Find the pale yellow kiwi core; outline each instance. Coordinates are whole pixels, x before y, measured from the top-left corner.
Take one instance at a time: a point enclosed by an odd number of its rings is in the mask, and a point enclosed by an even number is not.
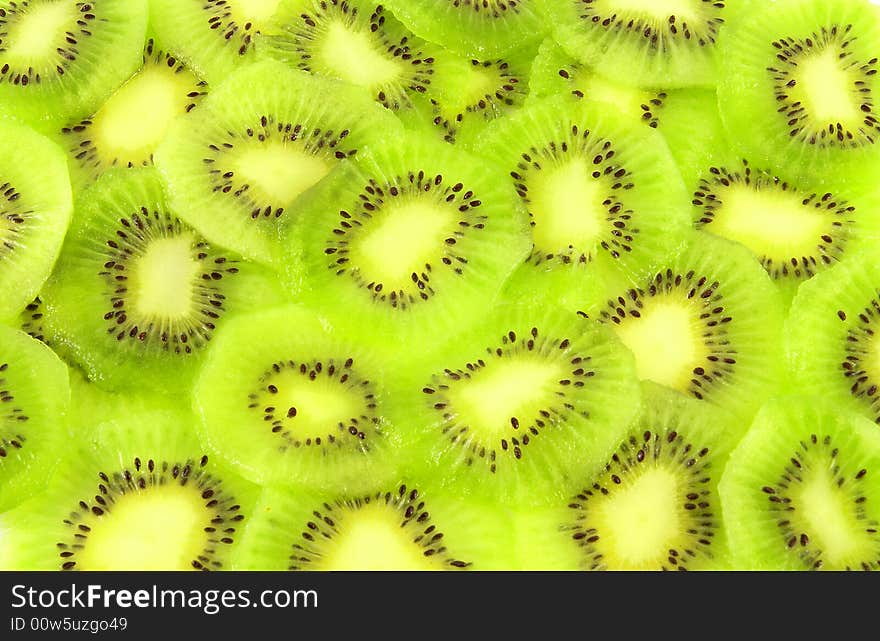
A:
[[[412,274],[422,274],[428,264],[436,264],[445,246],[445,239],[450,237],[456,229],[457,210],[434,200],[424,201],[415,198],[387,204],[370,222],[368,227],[354,240],[350,251],[352,264],[358,265],[362,277],[368,282],[381,283],[385,289],[406,291],[413,286]]]
[[[474,437],[483,443],[493,443],[510,431],[512,417],[529,419],[537,416],[539,411],[556,402],[555,393],[559,388],[559,381],[565,378],[565,371],[560,363],[521,355],[489,361],[488,365],[475,373],[469,378],[453,382],[448,390],[449,408],[458,418],[458,423],[469,426]]]
[[[241,184],[248,184],[260,200],[273,203],[277,207],[286,207],[328,174],[332,167],[331,163],[326,159],[307,152],[294,145],[275,141],[261,144],[247,145],[229,154],[229,166]]]
[[[687,544],[688,540],[684,525],[686,517],[680,483],[676,474],[660,465],[645,468],[639,475],[627,475],[622,478],[622,483],[607,495],[595,494],[595,503],[590,511],[590,526],[596,529],[600,538],[595,544],[608,568],[620,570],[656,570],[664,566],[669,556],[669,550],[679,548]]]
[[[229,3],[233,19],[238,23],[243,25],[248,23],[258,25],[265,24],[275,13],[281,0],[231,0]]]
[[[83,548],[77,555],[77,567],[82,570],[100,571],[121,570],[139,571],[150,570],[192,570],[191,562],[202,554],[205,544],[204,528],[211,525],[211,512],[206,509],[200,494],[195,488],[173,485],[151,486],[144,490],[123,495],[118,498],[111,511],[89,521],[90,532]]]
[[[641,106],[649,104],[654,97],[647,92],[610,82],[595,74],[589,73],[579,73],[575,79],[574,86],[590,100],[614,105],[614,111],[630,118],[640,118],[645,113]]]
[[[275,407],[274,415],[284,417],[285,426],[289,428],[292,436],[300,440],[322,438],[336,431],[339,424],[348,425],[351,419],[369,415],[363,395],[358,393],[357,389],[347,387],[336,378],[332,378],[319,374],[313,380],[297,371],[284,370],[272,378],[271,384],[277,389],[277,393],[263,396],[262,400],[268,405]]]
[[[643,380],[650,380],[686,393],[693,375],[693,369],[708,356],[707,349],[701,340],[701,324],[698,315],[683,301],[669,297],[659,296],[647,300],[639,318],[630,317],[614,328],[622,342],[634,353],[639,377]]]
[[[129,282],[129,287],[136,312],[140,317],[173,321],[188,318],[193,312],[195,288],[198,284],[197,275],[200,267],[193,254],[194,236],[188,232],[180,235],[152,240],[147,247],[144,254],[136,259],[132,278]]]
[[[393,82],[403,75],[402,63],[384,53],[374,34],[365,30],[353,29],[341,22],[334,21],[328,25],[317,44],[314,61],[322,71],[350,83],[371,89],[375,89]]]
[[[494,95],[505,82],[496,66],[485,67],[481,65],[472,65],[468,64],[466,69],[462,70],[458,77],[449,79],[456,84],[453,98],[442,100],[440,112],[443,117],[447,119],[455,118],[458,114],[475,105],[487,95]]]
[[[864,559],[876,558],[878,552],[870,534],[865,531],[865,523],[857,518],[855,505],[844,489],[838,486],[827,467],[818,465],[808,471],[801,483],[793,485],[792,502],[795,508],[790,517],[796,530],[806,533],[818,549],[822,550],[823,567],[827,569],[843,569],[848,566],[857,568]]]
[[[790,100],[802,102],[811,119],[818,123],[817,130],[840,123],[845,129],[858,130],[863,124],[865,115],[860,109],[863,99],[859,92],[858,71],[841,69],[839,57],[840,51],[835,47],[826,47],[814,54],[799,59],[794,78],[796,85],[789,91]]]
[[[402,515],[386,504],[370,504],[357,508],[346,508],[346,512],[335,519],[339,532],[337,536],[326,542],[323,556],[314,566],[314,570],[343,570],[347,571],[372,570],[442,570],[442,561],[424,555],[421,547],[413,541],[413,534],[401,526]]]
[[[4,58],[12,64],[23,68],[32,67],[36,72],[54,71],[56,64],[56,49],[59,42],[64,42],[66,31],[75,24],[77,11],[74,3],[64,0],[57,0],[48,2],[33,3],[8,26],[8,34],[3,43],[5,48]]]
[[[765,184],[758,188],[738,182],[733,182],[727,187],[717,185],[717,195],[722,204],[716,209],[714,219],[705,227],[713,233],[741,243],[760,256],[766,256],[781,262],[814,254],[823,234],[828,234],[831,227],[829,219],[817,208],[803,204],[803,198],[796,193],[776,188]]]
[[[125,83],[114,95],[110,97],[94,116],[90,134],[102,164],[109,167],[114,161],[121,166],[147,164],[157,146],[164,138],[171,123],[178,117],[184,115],[191,100],[188,96],[198,82],[195,76],[187,70],[176,72],[165,64],[150,64],[146,65]]]
[[[686,22],[693,24],[699,21],[702,14],[702,0],[596,0],[594,7],[596,12],[603,15],[638,15],[662,21],[666,21],[669,17],[674,15],[679,23]]]
[[[607,196],[603,183],[592,178],[590,168],[583,158],[574,158],[554,167],[548,167],[536,174],[529,184],[530,211],[533,223],[532,236],[536,249],[547,254],[565,253],[573,249],[587,255],[591,254],[599,241],[608,209],[601,205]]]

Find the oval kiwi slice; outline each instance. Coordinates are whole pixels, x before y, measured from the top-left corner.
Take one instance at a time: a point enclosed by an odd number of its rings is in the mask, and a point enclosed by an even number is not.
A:
[[[255,517],[235,555],[235,567],[245,569],[306,571],[333,570],[341,571],[372,570],[489,570],[510,567],[506,555],[510,530],[503,511],[489,503],[467,501],[436,488],[434,482],[388,484],[385,488],[359,494],[312,493],[266,489],[254,511]]]
[[[147,27],[147,0],[128,0],[121,2],[110,0],[94,0],[87,2],[72,0],[0,0],[0,103],[10,109],[15,116],[38,125],[45,120],[52,121],[85,115],[94,111],[103,99],[136,70]]]
[[[295,222],[287,242],[294,267],[302,252],[308,291],[301,297],[327,314],[333,322],[351,328],[351,335],[362,337],[365,342],[378,342],[384,351],[396,350],[408,341],[422,341],[431,350],[433,337],[452,337],[461,325],[480,315],[486,304],[491,302],[506,277],[524,257],[528,247],[524,215],[509,184],[484,161],[446,144],[411,135],[373,147],[334,175]]]
[[[53,478],[46,493],[3,516],[4,537],[0,550],[0,568],[36,570],[225,570],[256,498],[256,488],[214,462],[199,444],[192,431],[193,416],[184,412],[133,412],[120,421],[101,424],[81,437]]]
[[[67,413],[70,397],[67,368],[59,358],[44,345],[21,332],[10,328],[0,327],[0,512],[35,494],[44,486],[59,459],[67,436]]]
[[[875,425],[860,416],[811,397],[786,397],[767,405],[758,415],[750,431],[731,456],[720,488],[736,568],[760,570],[880,570],[880,500],[880,433]]]
[[[72,200],[69,176],[63,152],[54,144],[26,127],[0,122],[0,318],[10,320],[20,313],[35,297],[50,273],[60,250],[71,217]]]
[[[728,25],[719,46],[719,102],[724,122],[740,152],[758,162],[767,162],[776,167],[800,167],[819,176],[833,172],[860,174],[866,170],[865,163],[877,164],[876,144],[880,130],[876,105],[878,54],[880,50],[880,15],[875,6],[862,0],[782,0],[774,3],[752,3],[744,16]]]
[[[166,204],[159,175],[153,167],[109,171],[78,199],[76,216],[54,275],[41,294],[46,310],[44,321],[51,340],[66,347],[92,378],[114,388],[151,387],[184,394],[214,332],[229,314],[284,298],[274,275],[226,250],[212,245],[176,216],[176,212]]]
[[[355,155],[364,143],[385,137],[395,140],[401,125],[394,116],[353,88],[290,69],[281,63],[268,61],[243,68],[210,93],[197,110],[177,122],[156,154],[156,161],[168,185],[170,202],[179,216],[201,232],[211,242],[230,247],[246,257],[268,263],[278,258],[278,229],[286,218],[295,217],[313,186],[320,182],[341,160]]]
[[[261,483],[294,484],[355,493],[397,476],[394,449],[399,448],[400,433],[386,420],[385,407],[389,401],[383,380],[388,369],[368,349],[332,330],[327,323],[305,308],[283,307],[276,310],[242,316],[217,335],[194,391],[194,404],[203,419],[204,438],[247,477]]]

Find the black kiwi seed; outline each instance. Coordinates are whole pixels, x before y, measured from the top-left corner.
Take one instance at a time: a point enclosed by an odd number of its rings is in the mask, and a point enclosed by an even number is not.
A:
[[[374,387],[370,381],[359,377],[353,367],[354,361],[350,358],[343,361],[336,360],[300,362],[289,360],[275,362],[259,379],[259,387],[248,395],[248,408],[259,413],[269,429],[284,440],[281,450],[303,447],[328,447],[354,443],[360,451],[370,451],[368,437],[374,434],[379,423]],[[281,377],[290,374],[312,382],[319,378],[337,383],[341,392],[351,392],[363,399],[362,413],[330,426],[325,437],[302,437],[297,434],[292,420],[299,415],[297,407],[278,404],[278,399],[283,397],[285,390]]]
[[[693,369],[688,392],[698,399],[703,399],[719,381],[733,373],[736,367],[737,351],[729,339],[726,326],[732,319],[725,309],[724,296],[720,289],[720,283],[692,271],[682,274],[669,269],[664,272],[658,272],[644,287],[630,289],[626,294],[608,301],[607,306],[596,316],[600,322],[617,325],[639,319],[650,299],[659,296],[668,296],[697,306],[702,327],[700,335],[708,353],[704,362]],[[578,312],[582,316],[586,317],[586,313]]]
[[[382,493],[354,500],[338,501],[333,504],[325,503],[312,513],[312,519],[306,524],[297,541],[292,546],[292,553],[289,559],[289,570],[309,570],[327,554],[325,547],[331,546],[333,540],[345,526],[346,519],[358,519],[357,510],[370,505],[384,505],[393,510],[399,522],[399,527],[411,537],[413,544],[418,546],[427,559],[440,559],[447,569],[464,569],[472,564],[451,556],[444,544],[443,534],[431,520],[425,501],[421,499],[418,490],[402,485],[396,491]]]
[[[619,448],[596,481],[574,497],[568,507],[575,512],[574,525],[570,526],[571,536],[581,548],[585,567],[590,570],[601,570],[607,567],[599,542],[605,534],[593,526],[591,510],[597,499],[614,494],[618,486],[625,485],[627,478],[636,477],[645,467],[659,464],[676,473],[683,482],[679,494],[686,519],[680,526],[688,535],[689,542],[680,548],[669,550],[661,569],[686,571],[688,564],[711,556],[711,545],[719,529],[719,522],[714,510],[711,493],[712,477],[712,464],[707,458],[709,450],[691,443],[682,435],[674,431],[663,433],[647,430],[639,435],[631,435]]]
[[[873,380],[869,372],[869,363],[874,353],[872,345],[875,338],[877,322],[880,318],[880,301],[876,296],[858,315],[852,319],[846,336],[845,345],[846,356],[841,365],[842,374],[850,383],[850,392],[854,397],[862,399],[870,405],[875,422],[880,424],[880,396],[878,386],[878,381]],[[847,316],[843,311],[839,311],[838,316],[842,321],[846,321]]]
[[[600,247],[613,258],[617,259],[623,254],[631,252],[638,229],[630,227],[633,212],[623,204],[625,192],[634,188],[631,173],[615,159],[616,152],[610,140],[596,137],[589,129],[581,128],[576,123],[562,140],[548,142],[542,147],[533,147],[522,153],[516,169],[510,173],[515,182],[516,191],[529,211],[532,227],[536,225],[529,195],[529,181],[531,176],[568,159],[583,158],[588,164],[589,170],[585,177],[601,182],[608,192],[601,205],[606,211],[606,219],[609,231],[601,240]],[[536,265],[554,259],[564,263],[588,263],[594,258],[590,253],[583,253],[570,246],[566,252],[553,253],[541,248],[535,248],[529,260]]]
[[[856,207],[828,192],[813,192],[803,191],[765,170],[753,170],[747,160],[742,160],[742,169],[733,170],[722,167],[710,167],[708,178],[702,178],[691,202],[702,211],[697,227],[711,225],[719,208],[724,204],[723,190],[734,185],[744,185],[760,191],[764,189],[778,190],[796,195],[804,208],[814,210],[827,216],[828,226],[824,233],[816,240],[815,253],[808,256],[790,256],[783,260],[765,255],[759,257],[761,263],[774,279],[788,277],[803,279],[811,278],[819,268],[837,262],[843,254],[846,240],[846,229],[856,223],[853,219]]]
[[[25,231],[27,220],[34,212],[24,209],[19,202],[21,195],[9,182],[5,182],[0,185],[0,260],[7,256],[19,246],[20,241],[19,236]]]
[[[129,272],[133,261],[144,255],[153,240],[176,237],[187,231],[182,222],[165,211],[151,211],[144,207],[140,211],[119,219],[115,234],[104,241],[102,270],[98,272],[105,284],[108,307],[102,318],[107,321],[106,332],[118,341],[131,341],[146,344],[179,354],[188,354],[205,346],[212,336],[216,322],[225,311],[225,296],[219,283],[224,277],[232,277],[239,272],[238,263],[217,253],[204,240],[195,240],[192,247],[192,258],[199,263],[199,270],[192,285],[193,312],[185,319],[173,321],[156,318],[138,318],[137,313],[129,308]]]
[[[685,41],[702,46],[712,45],[716,41],[719,30],[724,21],[719,17],[706,17],[694,24],[690,24],[680,16],[673,14],[662,20],[646,16],[633,17],[625,12],[616,12],[612,5],[610,12],[606,13],[594,6],[597,0],[580,0],[580,18],[602,27],[607,31],[617,33],[631,33],[642,38],[653,48],[659,48],[669,41]],[[724,9],[725,3],[720,0],[701,0],[707,9]]]
[[[442,175],[427,176],[422,170],[381,183],[371,178],[359,196],[357,208],[340,211],[337,225],[332,231],[333,236],[327,240],[324,253],[330,260],[327,266],[337,276],[347,275],[369,290],[374,301],[399,309],[405,309],[420,301],[428,300],[435,292],[430,282],[434,269],[444,269],[462,276],[469,260],[458,248],[460,241],[468,235],[484,230],[487,217],[480,214],[481,202],[478,195],[460,183],[448,185]],[[404,202],[413,198],[433,198],[437,207],[453,208],[458,218],[454,225],[455,229],[447,235],[438,251],[439,259],[434,263],[426,263],[420,270],[412,272],[406,286],[395,290],[367,274],[362,274],[357,265],[351,263],[350,255],[351,247],[361,234],[368,233],[372,221],[380,219],[382,209],[397,202]]]
[[[206,514],[210,516],[210,524],[204,528],[205,537],[203,550],[190,562],[193,569],[209,571],[222,569],[222,563],[218,558],[218,549],[233,544],[237,529],[245,517],[235,499],[226,492],[220,479],[214,477],[205,469],[209,457],[204,456],[197,461],[191,459],[184,462],[173,462],[134,458],[129,467],[109,473],[101,470],[98,474],[97,493],[78,502],[77,507],[63,521],[70,534],[58,543],[60,570],[77,570],[77,554],[87,546],[89,534],[94,526],[112,515],[115,503],[124,497],[155,488],[172,485],[191,488],[193,492],[198,492],[204,504]]]
[[[802,508],[793,496],[793,492],[813,468],[825,470],[831,474],[831,483],[842,490],[851,504],[852,512],[860,525],[875,543],[875,549],[880,543],[878,532],[878,523],[869,519],[865,510],[866,495],[863,482],[867,476],[867,471],[863,469],[847,479],[843,473],[838,460],[839,450],[834,445],[830,436],[820,437],[813,433],[807,441],[801,441],[775,483],[762,488],[767,498],[769,509],[776,521],[781,539],[789,549],[795,550],[807,569],[819,569],[823,566],[822,551],[810,537],[809,533],[799,531],[795,516]],[[863,559],[858,567],[846,567],[845,570],[880,570],[880,554],[875,558]]]
[[[224,167],[224,155],[229,153],[239,144],[246,144],[249,140],[264,143],[275,140],[281,142],[297,142],[301,150],[309,154],[331,160],[339,160],[354,156],[358,151],[346,143],[350,131],[346,129],[336,132],[309,127],[299,123],[279,122],[271,115],[263,115],[254,125],[239,133],[227,131],[226,140],[208,144],[206,157],[202,161],[207,166],[213,192],[227,194],[243,200],[250,213],[250,219],[255,220],[280,218],[284,212],[284,206],[262,200],[251,192],[251,186],[237,177],[234,171]]]
[[[777,111],[786,118],[790,137],[799,141],[820,147],[857,148],[873,144],[880,129],[880,123],[873,111],[873,96],[867,80],[877,73],[877,57],[864,61],[854,60],[850,46],[856,37],[852,32],[853,24],[824,27],[804,38],[782,38],[772,43],[776,50],[777,65],[767,68],[774,82],[776,99],[779,104]],[[789,95],[797,84],[798,62],[830,48],[833,49],[841,73],[856,72],[852,85],[852,94],[859,99],[862,122],[853,130],[839,122],[818,122],[802,103]]]
[[[217,33],[230,46],[234,46],[239,55],[244,55],[253,48],[255,38],[260,32],[256,25],[248,21],[242,22],[236,21],[232,14],[231,6],[233,3],[228,0],[205,0],[203,8],[209,15],[207,22],[210,29]]]
[[[463,368],[446,370],[433,376],[430,383],[422,389],[426,402],[442,416],[441,433],[455,446],[464,450],[465,465],[471,465],[478,459],[483,461],[491,473],[496,473],[498,457],[506,456],[515,461],[523,459],[525,449],[544,429],[564,421],[572,413],[578,411],[585,417],[589,416],[588,410],[577,410],[566,397],[567,387],[580,388],[596,373],[590,367],[591,357],[571,354],[571,342],[564,338],[546,338],[534,326],[524,337],[511,330],[502,336],[500,345],[486,348],[484,357],[468,363]],[[554,359],[561,356],[571,370],[558,384],[552,395],[548,397],[546,405],[530,416],[514,416],[510,418],[508,432],[495,443],[487,443],[473,435],[474,427],[466,423],[466,418],[451,405],[448,392],[453,385],[464,384],[483,369],[492,367],[493,361],[505,360],[527,353],[537,353]]]
[[[53,59],[48,65],[54,63],[54,72],[59,76],[63,76],[80,54],[78,47],[81,41],[92,36],[93,23],[97,18],[92,3],[76,3],[76,9],[79,13],[66,30],[64,40],[59,42],[52,55]],[[28,0],[12,1],[6,8],[0,8],[0,54],[8,48],[7,41],[11,25],[26,15],[32,2]],[[39,72],[30,67],[26,69],[14,68],[7,63],[0,66],[0,81],[15,85],[27,86],[32,83],[40,84],[43,80]]]
[[[21,316],[21,329],[33,338],[45,343],[46,340],[42,323],[44,314],[42,300],[38,297],[27,306]]]
[[[14,405],[14,397],[8,388],[8,382],[5,377],[9,367],[9,363],[1,363],[0,368],[0,460],[7,457],[12,452],[23,448],[27,438],[18,432],[19,427],[22,423],[27,422],[29,418],[22,409]]]

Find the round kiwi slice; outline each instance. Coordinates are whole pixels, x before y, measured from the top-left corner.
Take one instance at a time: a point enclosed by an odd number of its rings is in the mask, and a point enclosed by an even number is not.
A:
[[[673,251],[691,224],[687,217],[687,198],[681,178],[662,138],[655,132],[614,112],[605,104],[566,95],[535,102],[510,117],[492,123],[474,146],[499,166],[529,213],[533,248],[528,263],[543,271],[569,267],[589,266],[600,272],[615,271],[642,274]]]
[[[735,566],[741,569],[771,570],[880,570],[880,482],[880,432],[869,420],[812,396],[793,396],[774,401],[762,409],[749,432],[732,455],[721,482],[720,489]]]
[[[668,92],[661,90],[640,89],[621,83],[617,80],[604,77],[573,58],[552,39],[547,39],[542,44],[532,64],[529,98],[545,98],[566,92],[570,92],[585,99],[589,103],[599,102],[614,106],[617,112],[633,120],[637,120],[650,127],[657,128],[659,116]]]
[[[281,0],[150,0],[150,25],[161,42],[201,78],[213,84],[221,82],[237,69],[252,62],[255,57],[255,46],[259,35],[276,13]]]
[[[20,313],[34,298],[49,275],[60,250],[71,217],[72,200],[69,176],[63,152],[56,145],[24,126],[0,122],[0,318],[10,320]]]
[[[633,86],[654,87],[661,82],[667,88],[715,84],[714,58],[717,38],[725,17],[725,2],[717,0],[680,0],[673,3],[625,0],[543,0],[549,21],[555,26],[554,34],[557,41],[573,56],[605,76]]]
[[[876,142],[880,133],[880,124],[874,103],[877,86],[878,52],[880,48],[880,15],[876,7],[863,0],[781,0],[773,3],[753,3],[749,12],[726,27],[719,48],[719,102],[723,119],[733,142],[741,153],[757,162],[768,162],[775,167],[792,166],[821,176],[835,172],[858,175],[865,171],[864,163],[877,164]]]
[[[136,70],[147,26],[147,0],[128,0],[122,3],[111,0],[94,0],[87,2],[72,0],[0,0],[0,101],[19,118],[38,125],[43,121],[54,121],[90,113],[121,83]]]
[[[44,321],[51,340],[66,347],[92,378],[112,388],[150,387],[184,394],[214,332],[230,314],[284,299],[274,274],[210,243],[179,219],[166,203],[159,175],[154,168],[118,169],[106,173],[78,199],[75,218],[54,274],[41,293],[46,310]]]
[[[564,496],[566,480],[590,457],[599,465],[612,451],[638,408],[640,398],[632,357],[608,329],[562,309],[500,305],[487,311],[481,320],[450,339],[442,351],[430,358],[425,355],[401,373],[394,403],[388,407],[393,421],[411,433],[404,467],[413,473],[441,479],[465,493],[523,504],[547,504]]]
[[[518,206],[511,186],[484,161],[454,147],[411,134],[375,146],[333,175],[291,227],[287,243],[294,265],[302,252],[307,290],[301,297],[365,342],[379,343],[382,349],[397,354],[401,345],[424,344],[430,350],[438,337],[453,337],[458,327],[481,315],[513,268],[526,256],[528,244],[524,212]]]
[[[300,70],[337,79],[365,90],[367,94],[389,109],[398,110],[411,105],[412,96],[425,93],[432,80],[436,49],[413,35],[394,18],[382,4],[369,0],[288,0],[280,5],[272,26],[266,30],[259,46],[272,56]]]
[[[158,47],[154,39],[150,38],[145,45],[142,67],[107,99],[96,113],[88,118],[62,128],[68,152],[85,180],[91,181],[108,168],[144,166],[152,164],[152,154],[165,135],[171,122],[177,117],[192,110],[207,92],[207,83],[198,79],[181,61]]]
[[[210,93],[197,110],[176,122],[156,154],[156,161],[168,185],[170,203],[181,218],[193,226],[211,242],[229,247],[249,258],[270,263],[278,258],[278,229],[286,218],[294,217],[313,186],[320,182],[341,160],[353,156],[368,141],[385,138],[395,140],[401,128],[398,119],[355,89],[290,69],[278,62],[266,61],[243,68]]]
[[[344,571],[407,570],[425,571],[489,570],[510,568],[510,560],[506,555],[511,531],[504,512],[490,503],[474,501],[436,489],[435,483],[393,483],[384,488],[359,494],[307,493],[269,488],[265,491],[254,511],[254,517],[234,558],[234,567],[238,570]]]
[[[468,57],[484,58],[502,55],[529,41],[537,41],[546,30],[538,4],[540,0],[391,0],[385,3],[399,19],[416,34],[431,42],[437,43]]]
[[[58,461],[67,437],[67,413],[70,397],[67,368],[59,358],[44,345],[20,331],[0,326],[0,513],[43,488]]]
[[[382,378],[390,369],[356,341],[346,340],[308,309],[283,306],[273,311],[244,315],[228,324],[212,346],[194,390],[194,404],[202,418],[204,439],[246,477],[260,483],[295,484],[344,492],[359,492],[375,486],[378,481],[396,479],[397,465],[393,451],[399,448],[400,434],[386,421],[385,406],[389,401]]]
[[[3,516],[4,540],[0,552],[0,568],[35,570],[225,570],[256,499],[257,489],[216,463],[201,447],[192,432],[193,417],[186,412],[131,412],[124,420],[100,424],[90,433],[82,434],[65,462],[59,467],[46,492]]]
[[[684,249],[647,278],[616,284],[609,283],[609,294],[603,303],[585,300],[581,313],[611,327],[635,356],[639,377],[674,389],[684,394],[719,406],[740,419],[738,424],[742,431],[764,399],[770,396],[778,385],[781,361],[780,349],[783,305],[768,276],[747,251],[730,242],[695,231]]]

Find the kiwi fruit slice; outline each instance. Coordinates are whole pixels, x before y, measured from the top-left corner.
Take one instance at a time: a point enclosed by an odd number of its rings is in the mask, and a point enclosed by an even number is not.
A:
[[[545,98],[568,92],[583,98],[590,103],[597,102],[613,105],[618,113],[653,128],[657,128],[659,116],[668,93],[660,89],[642,89],[623,84],[616,80],[604,77],[571,56],[552,39],[546,39],[541,45],[537,55],[533,60],[530,83],[530,98]]]
[[[597,271],[644,273],[650,266],[663,260],[680,242],[680,237],[688,231],[687,197],[680,175],[660,135],[614,112],[605,105],[568,95],[535,102],[509,117],[491,124],[474,146],[499,166],[529,213],[533,248],[527,262],[542,271],[586,265]]]
[[[633,86],[654,88],[661,78],[665,88],[715,85],[714,61],[716,41],[725,18],[725,2],[717,0],[686,0],[674,3],[620,0],[544,0],[544,5],[556,39],[568,52],[582,63],[590,65],[603,75]]]
[[[269,488],[262,495],[234,560],[236,568],[301,571],[335,570],[339,571],[392,570],[437,571],[490,570],[509,567],[505,552],[509,548],[510,530],[504,511],[491,504],[466,501],[429,483],[409,481],[360,494],[307,493]]]
[[[273,57],[303,71],[333,78],[361,88],[371,97],[387,108],[397,110],[411,106],[412,97],[426,92],[432,81],[436,49],[413,35],[381,4],[370,0],[289,0],[280,4],[276,19],[260,41],[260,47]]]
[[[357,337],[399,357],[399,345],[423,344],[428,351],[437,343],[434,337],[452,337],[460,326],[479,316],[497,294],[505,278],[527,254],[528,244],[525,216],[505,178],[482,160],[459,149],[412,133],[374,146],[332,176],[290,228],[287,241],[295,276],[300,252],[305,266],[305,290],[299,298]]]
[[[13,320],[34,298],[49,275],[60,249],[69,224],[72,210],[72,200],[69,176],[63,152],[52,142],[22,125],[0,122],[0,319]]]
[[[214,331],[231,314],[284,299],[275,275],[209,242],[178,218],[165,200],[158,172],[153,168],[109,170],[78,199],[75,218],[53,276],[40,294],[47,310],[43,320],[51,341],[65,346],[93,380],[114,388],[153,388],[185,393]]]
[[[277,236],[285,218],[294,217],[312,189],[342,160],[355,155],[364,143],[378,139],[395,139],[401,128],[398,119],[355,89],[290,69],[278,62],[266,61],[243,68],[210,93],[197,110],[175,122],[155,156],[167,184],[170,203],[179,216],[215,244],[226,246],[249,258],[268,263],[278,260],[280,250]]]
[[[20,502],[43,487],[57,463],[67,437],[67,412],[70,400],[70,392],[67,369],[61,360],[46,346],[18,330],[0,326],[0,512]]]
[[[639,378],[657,383],[718,406],[737,418],[742,433],[764,399],[772,395],[780,380],[783,304],[768,275],[745,249],[733,243],[694,231],[684,249],[646,278],[617,283],[609,281],[605,302],[585,300],[580,313],[611,327],[635,356]]]
[[[547,504],[564,495],[566,481],[583,463],[583,455],[595,459],[598,465],[611,453],[638,408],[640,397],[632,357],[608,329],[561,308],[500,305],[487,311],[482,319],[450,338],[445,347],[433,357],[423,356],[400,373],[393,403],[388,410],[394,422],[410,433],[404,471],[429,478],[441,478],[458,491],[513,504]]]
[[[150,0],[150,25],[157,37],[177,58],[181,60],[201,78],[212,84],[220,83],[237,69],[247,65],[255,59],[256,44],[262,29],[268,26],[282,0]]]
[[[392,0],[385,3],[401,21],[416,34],[431,42],[438,43],[462,55],[477,58],[488,58],[502,55],[530,41],[538,40],[546,30],[537,0]]]
[[[53,477],[47,492],[4,515],[4,539],[0,554],[0,567],[51,570],[221,570],[229,566],[230,558],[257,497],[257,489],[214,461],[200,445],[191,430],[193,418],[186,411],[130,413],[123,421],[103,423],[79,437],[72,452]]]
[[[383,479],[393,480],[397,473],[395,450],[399,448],[399,434],[386,418],[385,405],[389,402],[383,379],[390,367],[355,342],[342,336],[305,308],[282,307],[275,310],[244,315],[230,323],[218,336],[205,362],[194,391],[194,405],[202,419],[204,439],[246,477],[260,483],[293,484],[342,492],[358,492]]]
[[[149,38],[144,48],[142,67],[107,99],[94,115],[62,128],[68,152],[85,180],[91,181],[108,168],[152,165],[153,153],[166,134],[170,123],[177,117],[192,110],[207,92],[207,85],[190,71],[183,62],[159,48],[154,39]]]
[[[51,129],[47,123],[91,112],[126,78],[136,70],[147,25],[147,0],[132,0],[122,3],[111,0],[94,0],[87,2],[72,0],[0,0],[0,102],[17,117],[35,125]]]
[[[794,167],[818,175],[863,175],[867,164],[877,165],[876,143],[880,129],[874,101],[877,90],[877,53],[880,48],[880,15],[875,6],[861,0],[781,0],[773,3],[753,3],[749,12],[740,19],[732,21],[719,44],[719,103],[723,120],[738,151],[755,162],[768,163],[774,167]]]
[[[837,405],[827,404],[816,397],[792,396],[774,401],[762,409],[749,432],[733,453],[722,480],[720,490],[732,550],[737,568],[760,570],[880,570],[880,506],[877,501],[880,464],[880,433],[872,422]]]

